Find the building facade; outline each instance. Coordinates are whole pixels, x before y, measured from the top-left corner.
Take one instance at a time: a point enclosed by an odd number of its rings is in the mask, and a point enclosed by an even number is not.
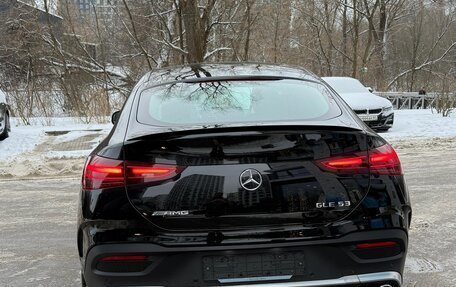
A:
[[[73,0],[76,7],[79,11],[81,16],[96,16],[100,18],[112,18],[115,12],[115,8],[117,7],[119,0]]]

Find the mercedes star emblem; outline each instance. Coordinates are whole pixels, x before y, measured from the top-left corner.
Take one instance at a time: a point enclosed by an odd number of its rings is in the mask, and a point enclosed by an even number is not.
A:
[[[263,180],[262,181],[262,176],[260,172],[258,170],[252,169],[246,169],[241,173],[240,178],[240,183],[242,187],[246,190],[251,191],[257,190],[261,185]]]

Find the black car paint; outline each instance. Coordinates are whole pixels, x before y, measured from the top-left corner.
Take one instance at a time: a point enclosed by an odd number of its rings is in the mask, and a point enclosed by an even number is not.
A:
[[[367,157],[366,138],[358,133],[284,129],[277,131],[277,127],[270,127],[262,131],[244,131],[228,132],[224,129],[218,129],[216,133],[208,131],[204,134],[186,136],[173,134],[171,138],[155,137],[125,144],[124,149],[125,156],[129,161],[176,165],[186,167],[178,176],[165,182],[127,186],[127,193],[131,202],[144,217],[162,229],[180,231],[194,231],[202,229],[208,231],[250,228],[254,226],[274,226],[322,224],[342,218],[358,205],[366,194],[369,187],[369,175],[348,176],[325,173],[313,161],[338,154],[350,148],[354,152],[364,151]],[[250,168],[260,171],[263,176],[263,186],[255,191],[246,191],[239,184],[239,174]],[[334,202],[349,202],[350,206],[325,212],[315,205],[325,199]],[[190,211],[184,216],[161,217],[153,215],[154,211]],[[170,190],[166,194],[162,190]]]
[[[0,122],[5,125],[6,131],[8,132],[12,131],[11,130],[10,118],[11,114],[9,105],[5,102],[1,102],[3,103],[0,103]],[[0,138],[2,136],[1,132],[0,134]],[[4,120],[7,119],[7,121]]]
[[[209,255],[225,255],[229,252],[239,253],[266,252],[277,249],[286,250],[302,249],[307,257],[319,254],[314,267],[309,269],[300,279],[334,278],[344,274],[375,272],[385,270],[397,271],[402,274],[408,241],[407,234],[411,217],[411,204],[403,176],[369,175],[364,180],[364,196],[348,211],[337,217],[330,217],[331,211],[327,211],[328,218],[316,221],[294,218],[283,224],[277,219],[273,225],[266,224],[262,218],[259,223],[236,226],[241,218],[221,224],[218,220],[223,214],[204,214],[206,223],[196,228],[181,228],[189,225],[185,218],[152,218],[139,212],[137,204],[132,204],[132,200],[138,200],[123,188],[103,190],[81,191],[78,221],[78,249],[84,275],[91,286],[125,286],[134,281],[140,284],[153,284],[167,286],[197,286],[214,285],[212,281],[203,281],[201,259]],[[216,75],[236,77],[240,75],[297,77],[320,82],[318,78],[306,71],[298,68],[270,65],[230,64],[226,65],[201,65],[153,71],[142,78],[125,104],[117,122],[108,136],[91,154],[122,160],[127,156],[134,156],[134,146],[143,143],[151,135],[159,135],[159,138],[173,139],[178,142],[180,137],[195,135],[205,138],[208,133],[231,135],[244,132],[268,139],[268,134],[286,131],[292,132],[321,134],[334,132],[355,133],[362,137],[363,151],[385,142],[361,121],[341,99],[335,97],[343,111],[341,116],[322,122],[259,124],[255,126],[239,124],[219,127],[192,126],[174,127],[146,126],[135,122],[135,108],[137,92],[151,85],[163,84],[169,81],[209,77]],[[97,271],[96,258],[117,252],[126,254],[144,252],[157,256],[157,262],[163,262],[163,266],[150,267],[142,273],[120,274]],[[401,253],[389,258],[361,259],[351,253],[353,244],[360,241],[370,241],[379,239],[393,240],[399,243]],[[226,154],[209,154],[220,163],[226,160]],[[194,264],[194,268],[184,267],[183,262]],[[176,225],[172,228],[166,228],[167,224],[174,221]],[[159,160],[176,161],[171,156]],[[233,162],[239,163],[241,159],[237,158]],[[330,264],[331,260],[340,264]],[[290,147],[281,147],[285,150]]]

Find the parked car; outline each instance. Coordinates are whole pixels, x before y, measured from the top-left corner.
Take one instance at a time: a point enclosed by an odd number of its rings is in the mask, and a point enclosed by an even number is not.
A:
[[[10,111],[9,106],[7,102],[6,94],[1,90],[0,91],[0,140],[3,140],[9,136],[9,133],[11,129],[10,120]]]
[[[387,131],[393,126],[394,116],[393,105],[388,99],[377,96],[372,93],[372,89],[365,87],[358,79],[347,77],[323,77],[322,79],[328,83],[349,105],[361,119],[368,125],[377,131]]]
[[[408,233],[411,217],[411,205],[399,158],[393,148],[382,138],[363,123],[342,99],[319,78],[303,69],[284,65],[240,64],[211,64],[174,67],[148,72],[136,85],[121,111],[113,114],[114,126],[108,136],[89,156],[84,167],[79,209],[77,237],[83,286],[284,286],[400,286],[408,244]]]

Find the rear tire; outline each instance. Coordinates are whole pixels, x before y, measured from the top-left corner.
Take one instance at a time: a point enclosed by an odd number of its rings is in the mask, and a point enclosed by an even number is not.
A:
[[[10,124],[9,123],[9,118],[8,114],[5,114],[4,117],[3,126],[4,124],[4,129],[3,131],[0,135],[0,141],[6,139],[9,135]]]

